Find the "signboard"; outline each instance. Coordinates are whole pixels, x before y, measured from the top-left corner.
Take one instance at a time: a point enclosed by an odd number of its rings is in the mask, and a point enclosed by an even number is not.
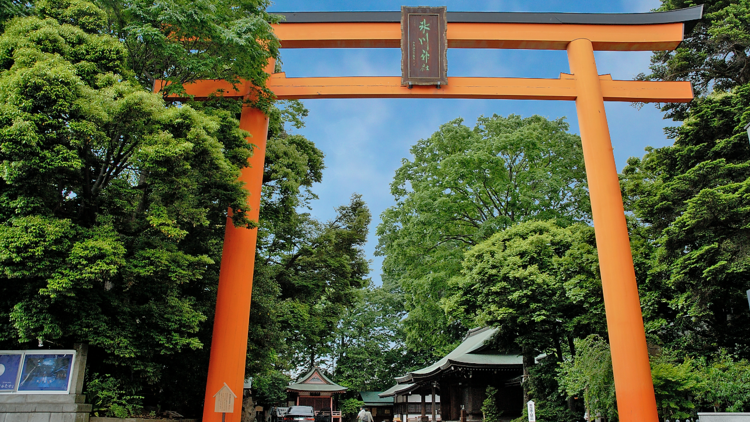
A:
[[[533,400],[530,400],[527,404],[527,408],[528,418],[529,422],[536,422],[535,411],[535,404]]]
[[[50,391],[67,392],[73,363],[73,354],[31,354],[27,353],[24,357],[23,368],[18,386],[18,391],[36,392],[45,391]]]
[[[446,7],[409,7],[403,6],[401,17],[402,38],[401,42],[402,54],[402,86],[413,85],[447,85],[447,28]]]
[[[225,382],[224,385],[214,396],[215,398],[215,412],[220,413],[233,413],[234,405],[234,400],[236,396],[228,386]]]
[[[0,391],[12,391],[14,390],[18,380],[18,373],[21,361],[22,353],[16,354],[0,354]]]

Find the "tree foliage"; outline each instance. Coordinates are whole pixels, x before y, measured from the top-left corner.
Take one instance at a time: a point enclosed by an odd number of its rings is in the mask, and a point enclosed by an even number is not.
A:
[[[338,382],[354,391],[384,391],[394,384],[394,379],[408,372],[430,364],[425,357],[426,353],[420,354],[409,351],[403,341],[404,334],[401,322],[406,313],[403,307],[402,296],[398,290],[386,284],[380,287],[365,289],[357,302],[342,318],[333,349],[333,355],[335,359],[334,374]]]
[[[698,377],[702,382],[693,393],[699,401],[703,408],[707,410],[731,412],[750,412],[750,397],[748,393],[750,386],[750,362],[744,359],[739,360],[722,350],[717,358],[710,361],[704,357],[699,363],[699,372]]]
[[[495,326],[499,328],[498,341],[504,350],[521,350],[529,360],[541,353],[555,353],[559,362],[563,359],[563,345],[575,338],[604,331],[604,313],[593,229],[583,224],[561,227],[551,221],[529,221],[511,227],[499,232],[467,252],[464,262],[463,276],[454,278],[450,295],[445,301],[448,312],[455,317],[471,319],[467,324]]]
[[[693,396],[702,390],[700,377],[691,358],[677,364],[674,358],[666,354],[652,359],[651,370],[658,411],[664,418],[675,419],[683,419],[696,416],[695,411],[696,405],[693,401]]]
[[[517,223],[533,219],[557,218],[567,224],[588,218],[588,206],[580,141],[577,136],[567,133],[568,126],[563,119],[551,121],[539,116],[525,118],[515,115],[505,117],[494,115],[490,117],[480,117],[474,129],[469,128],[459,119],[447,123],[429,138],[418,142],[411,150],[414,159],[404,161],[390,186],[397,203],[385,211],[378,229],[379,240],[378,253],[384,256],[384,279],[399,285],[405,294],[408,313],[405,324],[407,346],[413,350],[430,350],[438,358],[449,352],[466,329],[459,323],[448,321],[439,303],[445,297],[448,280],[460,273],[464,252],[498,231]]]
[[[713,90],[727,91],[736,86],[747,84],[750,80],[750,66],[748,66],[748,54],[750,47],[750,32],[749,28],[750,4],[747,0],[711,0],[696,2],[689,0],[662,0],[661,11],[672,10],[703,4],[704,8],[704,16],[686,36],[678,48],[673,51],[655,52],[652,57],[651,74],[639,76],[643,79],[656,80],[683,80],[692,82],[694,88],[700,96],[705,96]],[[665,106],[665,110],[670,111],[670,115],[680,120],[686,118],[685,112],[690,108],[689,104],[672,104]]]
[[[564,420],[571,417],[555,380],[548,376],[554,372],[555,362],[560,362],[575,355],[574,340],[595,333],[605,332],[604,311],[593,229],[580,223],[562,227],[552,221],[527,221],[501,231],[469,250],[465,256],[463,274],[451,280],[450,294],[444,302],[445,309],[452,318],[464,318],[466,325],[498,327],[498,333],[494,338],[499,350],[523,355],[525,400],[534,399],[545,417]],[[536,357],[542,354],[548,355],[540,369],[535,367]]]
[[[749,356],[747,302],[745,292],[750,286],[748,279],[747,230],[750,221],[748,187],[750,148],[744,127],[750,120],[750,84],[736,85],[719,90],[723,85],[716,83],[714,92],[697,99],[680,113],[684,120],[682,126],[669,129],[668,135],[675,140],[674,145],[656,149],[649,148],[643,159],[631,158],[623,172],[623,190],[628,208],[634,212],[633,231],[645,241],[635,251],[637,261],[648,263],[646,271],[641,273],[647,329],[665,344],[678,349],[701,354],[715,353],[719,348],[733,349],[745,358]],[[695,30],[710,34],[725,24],[712,21],[708,20]],[[720,14],[734,13],[744,2],[712,10]],[[693,54],[703,54],[688,45],[682,47]],[[717,69],[723,66],[712,62]]]
[[[286,300],[287,312],[285,322],[288,326],[286,342],[293,344],[292,363],[298,367],[310,367],[319,364],[322,357],[330,355],[336,330],[345,311],[355,305],[358,294],[357,290],[369,285],[369,268],[363,250],[371,214],[360,196],[355,194],[349,205],[338,207],[336,219],[323,224],[311,220],[308,228],[313,233],[309,240],[283,256],[282,264],[274,267],[274,276],[279,284],[283,296]]]
[[[160,97],[146,92],[128,80],[125,50],[117,40],[48,18],[31,17],[10,22],[0,39],[0,98],[0,150],[3,172],[0,182],[0,263],[2,276],[4,333],[2,339],[6,344],[47,343],[62,345],[81,340],[106,351],[106,362],[124,366],[150,382],[159,380],[164,358],[187,348],[198,348],[202,345],[196,334],[206,317],[204,312],[207,268],[216,263],[208,242],[226,217],[226,208],[231,205],[239,211],[237,221],[242,223],[246,192],[236,179],[251,151],[232,116],[203,114],[189,107],[166,108]]]
[[[173,84],[232,75],[258,82],[264,78],[263,65],[275,54],[274,39],[262,40],[271,18],[264,12],[265,2],[177,4],[102,2],[103,10],[86,0],[36,1],[35,16],[9,21],[0,39],[0,123],[0,270],[2,298],[0,340],[5,348],[53,347],[70,348],[74,342],[90,343],[89,370],[102,374],[101,397],[117,395],[121,388],[144,397],[144,405],[157,405],[189,415],[199,414],[203,395],[224,227],[231,206],[235,225],[260,226],[247,370],[273,381],[308,344],[328,344],[342,313],[357,300],[356,290],[367,284],[368,267],[362,249],[371,215],[358,195],[329,222],[318,222],[303,211],[314,197],[311,187],[322,178],[323,154],[310,141],[287,131],[301,126],[308,111],[297,101],[266,107],[271,119],[263,184],[261,223],[246,220],[246,190],[237,178],[254,149],[237,125],[242,102],[222,99],[172,106],[151,92],[150,78],[168,78]],[[192,37],[209,36],[198,44]]]
[[[485,398],[482,404],[481,410],[483,415],[483,422],[500,422],[500,418],[502,411],[497,408],[497,389],[489,384],[485,391]]]
[[[355,420],[359,410],[365,405],[364,401],[354,398],[350,398],[343,401],[341,405],[341,412],[345,419],[350,421]]]
[[[562,363],[559,369],[559,379],[560,389],[570,396],[583,396],[586,410],[592,419],[598,415],[605,417],[609,420],[617,420],[617,409],[611,358],[609,346],[601,336],[592,335],[582,339],[575,339],[575,358]]]
[[[0,25],[3,25],[7,21],[13,18],[18,17],[23,17],[31,15],[32,13],[30,9],[30,3],[25,1],[17,0],[0,0]]]
[[[714,0],[704,2],[705,16],[686,36],[676,52],[655,52],[652,58],[651,74],[643,77],[656,80],[687,80],[693,83],[697,96],[691,103],[665,106],[666,116],[682,122],[681,126],[666,130],[674,145],[658,149],[648,148],[643,159],[631,158],[622,174],[622,186],[627,208],[633,212],[630,223],[647,333],[651,343],[664,346],[673,354],[669,361],[661,357],[652,368],[660,409],[665,415],[686,415],[698,410],[716,410],[728,404],[713,405],[703,394],[738,388],[732,381],[720,377],[708,384],[697,382],[707,379],[712,367],[724,364],[738,368],[750,354],[746,291],[750,286],[748,282],[747,228],[750,221],[748,195],[750,148],[745,127],[750,121],[750,82],[748,70],[750,3],[744,0],[733,1]],[[663,0],[662,11],[694,5],[689,0]]]
[[[253,378],[253,397],[255,402],[259,405],[269,408],[285,401],[287,396],[286,389],[289,384],[290,378],[279,371],[270,371],[264,374],[256,374]]]
[[[273,34],[270,24],[278,20],[264,10],[271,3],[267,0],[198,1],[178,0],[169,2],[100,0],[100,4],[107,17],[106,31],[119,40],[128,52],[127,67],[133,71],[136,79],[147,89],[153,88],[157,80],[162,80],[170,84],[164,88],[163,94],[184,92],[183,85],[201,79],[222,79],[236,83],[242,79],[250,81],[256,87],[264,87],[267,74],[264,69],[269,60],[278,56],[279,41]],[[264,89],[257,92],[266,100],[270,99],[270,92]],[[63,6],[68,0],[57,0]]]

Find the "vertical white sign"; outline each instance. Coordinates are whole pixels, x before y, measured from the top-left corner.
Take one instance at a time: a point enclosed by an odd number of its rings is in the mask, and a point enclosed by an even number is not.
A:
[[[529,422],[536,422],[535,411],[535,404],[533,400],[530,400],[527,404],[528,414],[528,418]]]

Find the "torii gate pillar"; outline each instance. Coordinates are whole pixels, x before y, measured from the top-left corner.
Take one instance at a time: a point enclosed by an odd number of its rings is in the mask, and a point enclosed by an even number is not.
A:
[[[567,49],[571,71],[575,75],[577,96],[576,104],[596,237],[608,329],[620,421],[659,421],[658,417],[639,298],[629,238],[618,177],[605,110],[600,80],[596,67],[592,42],[587,39],[576,39],[569,43]]]
[[[226,383],[230,389],[241,396],[244,384],[251,299],[257,236],[257,229],[236,228],[231,219],[227,217],[219,280],[205,400],[203,415],[203,422],[217,422],[222,419],[221,414],[214,412],[213,397]],[[261,111],[245,105],[242,111],[240,122],[240,128],[249,132],[253,136],[247,140],[255,145],[252,156],[249,160],[249,167],[243,169],[240,178],[249,192],[248,203],[249,208],[248,217],[257,221],[259,217],[260,200],[269,118]],[[243,399],[234,401],[234,412],[227,415],[227,420],[238,422],[241,414]]]

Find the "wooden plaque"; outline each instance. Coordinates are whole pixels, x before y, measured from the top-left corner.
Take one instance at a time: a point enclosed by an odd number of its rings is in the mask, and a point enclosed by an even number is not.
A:
[[[234,405],[234,401],[237,396],[231,390],[225,382],[224,385],[214,396],[215,398],[215,412],[220,413],[233,413]]]
[[[401,22],[402,36],[401,44],[402,54],[402,86],[413,85],[447,85],[447,28],[446,7],[410,7],[402,6]]]

